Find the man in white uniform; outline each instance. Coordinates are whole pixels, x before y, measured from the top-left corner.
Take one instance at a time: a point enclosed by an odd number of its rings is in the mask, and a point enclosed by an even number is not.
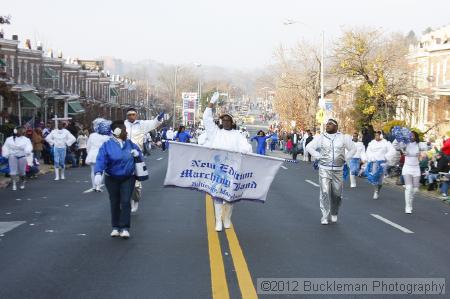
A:
[[[204,142],[204,146],[219,149],[234,151],[244,153],[252,153],[252,148],[246,137],[242,135],[239,131],[233,128],[233,120],[231,114],[224,114],[220,116],[221,124],[221,129],[215,124],[213,116],[212,109],[219,98],[219,94],[217,91],[212,97],[210,102],[204,112],[203,117],[203,121],[206,133],[206,137]],[[215,215],[216,223],[215,231],[222,231],[222,219],[223,221],[223,226],[227,229],[231,227],[231,217],[233,205],[219,198],[214,198]]]
[[[163,123],[164,112],[162,112],[155,118],[151,120],[137,120],[137,111],[133,108],[129,108],[127,111],[127,120],[125,120],[125,124],[129,139],[138,146],[143,152],[144,144],[144,140],[145,134],[155,129]],[[138,208],[138,203],[142,196],[142,183],[136,180],[135,188],[131,202],[131,211],[136,212]]]

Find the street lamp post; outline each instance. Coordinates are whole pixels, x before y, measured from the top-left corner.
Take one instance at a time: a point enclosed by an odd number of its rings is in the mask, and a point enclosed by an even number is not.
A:
[[[177,78],[178,72],[181,68],[181,67],[177,65],[175,69],[174,84],[174,91],[173,108],[173,129],[175,129],[176,111],[176,106],[177,88]]]
[[[197,101],[194,106],[194,125],[195,127],[197,113],[198,107],[200,103],[201,99],[201,76],[199,75],[197,90]],[[199,68],[203,65],[199,63],[195,63],[194,65],[198,68]]]

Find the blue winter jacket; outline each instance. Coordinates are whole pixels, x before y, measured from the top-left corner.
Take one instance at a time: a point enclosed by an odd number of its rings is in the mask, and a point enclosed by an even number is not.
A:
[[[188,132],[184,131],[185,132],[177,133],[177,137],[176,135],[175,140],[179,139],[179,142],[189,142],[189,139],[192,139],[192,137]]]
[[[121,148],[117,140],[111,138],[102,145],[99,150],[95,166],[95,173],[103,173],[104,170],[107,175],[112,177],[121,179],[131,177],[135,171],[135,167],[134,158],[131,153],[131,150],[136,149],[139,153],[139,154],[142,159],[142,154],[138,146],[128,139],[124,143],[123,148]]]

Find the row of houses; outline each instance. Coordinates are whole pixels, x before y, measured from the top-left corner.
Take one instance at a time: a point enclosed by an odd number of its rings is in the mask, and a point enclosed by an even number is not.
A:
[[[150,112],[148,100],[139,98],[139,93],[135,83],[131,80],[111,75],[105,71],[101,60],[80,60],[64,59],[61,54],[56,57],[51,53],[46,55],[41,46],[32,49],[28,40],[25,48],[18,47],[20,43],[17,36],[12,36],[12,39],[0,38],[0,125],[10,122],[16,125],[22,125],[30,120],[47,123],[55,117],[71,119],[87,125],[96,117],[105,117],[111,119],[123,119],[127,108],[132,107],[137,109],[146,117]]]
[[[414,71],[413,77],[415,85],[418,91],[417,97],[410,102],[410,110],[415,112],[408,115],[398,110],[401,117],[406,120],[414,126],[424,131],[429,130],[439,137],[450,131],[450,25],[447,25],[423,35],[417,43],[410,46],[408,60]]]

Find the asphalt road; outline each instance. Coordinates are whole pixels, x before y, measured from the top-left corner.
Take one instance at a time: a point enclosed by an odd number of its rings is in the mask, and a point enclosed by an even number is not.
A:
[[[108,193],[84,193],[89,187],[89,168],[68,169],[66,181],[54,182],[50,174],[29,182],[26,189],[20,191],[0,190],[0,298],[257,298],[291,298],[295,295],[267,295],[255,294],[257,278],[368,278],[373,277],[450,278],[450,207],[438,201],[418,196],[414,203],[414,215],[404,215],[403,188],[384,186],[379,200],[371,200],[372,189],[364,180],[358,180],[358,188],[350,189],[346,186],[338,224],[321,226],[318,202],[317,172],[307,163],[285,163],[273,182],[266,203],[243,202],[236,204],[232,219],[234,228],[217,234],[210,225],[213,220],[211,201],[202,193],[174,188],[164,188],[163,183],[167,162],[167,153],[155,150],[147,161],[151,171],[150,180],[144,183],[144,198],[138,212],[132,216],[131,238],[127,240],[109,238],[110,228]],[[407,296],[369,295],[350,296],[314,295],[301,298],[407,298]],[[414,298],[428,298],[431,296],[414,296]]]

